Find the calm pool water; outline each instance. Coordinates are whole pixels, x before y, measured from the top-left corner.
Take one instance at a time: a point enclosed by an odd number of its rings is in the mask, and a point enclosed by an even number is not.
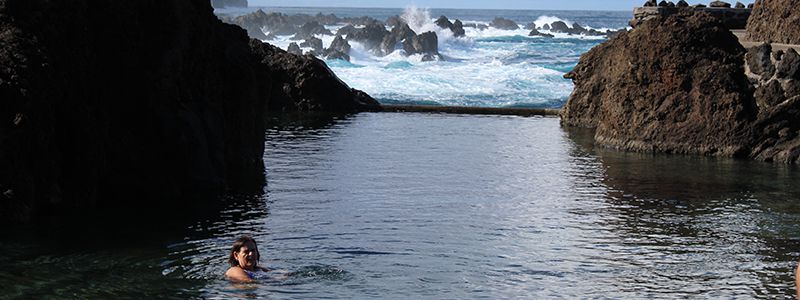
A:
[[[792,298],[794,291],[792,270],[800,257],[800,174],[795,167],[756,162],[698,157],[625,153],[592,147],[590,132],[561,129],[558,118],[535,118],[399,113],[365,113],[344,117],[281,121],[268,129],[265,157],[267,184],[262,194],[225,196],[224,207],[209,215],[171,226],[119,228],[138,237],[115,240],[106,228],[86,228],[82,234],[68,233],[48,225],[1,232],[0,237],[0,298],[123,298],[127,297],[218,298],[392,298],[464,299],[469,298]],[[224,280],[226,249],[241,234],[253,235],[260,243],[263,264],[289,273],[285,279],[266,279],[252,285],[233,285]]]

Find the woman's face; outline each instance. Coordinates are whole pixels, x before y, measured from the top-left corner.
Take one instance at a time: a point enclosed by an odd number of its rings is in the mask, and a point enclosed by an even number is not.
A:
[[[255,244],[251,242],[247,242],[240,248],[238,252],[234,253],[234,256],[238,262],[241,267],[248,270],[253,270],[256,266],[259,258],[259,254]]]

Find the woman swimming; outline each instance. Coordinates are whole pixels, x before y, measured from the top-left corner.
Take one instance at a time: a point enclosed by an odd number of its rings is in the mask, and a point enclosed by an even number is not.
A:
[[[233,281],[246,282],[252,282],[255,278],[256,272],[261,271],[268,272],[268,269],[258,266],[258,263],[260,256],[255,240],[248,236],[242,236],[235,241],[231,249],[228,261],[231,267],[225,273],[226,277]]]

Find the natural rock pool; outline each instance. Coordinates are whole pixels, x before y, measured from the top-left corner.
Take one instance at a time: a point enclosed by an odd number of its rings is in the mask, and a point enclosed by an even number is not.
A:
[[[403,113],[365,113],[344,117],[281,121],[268,129],[265,156],[267,187],[254,195],[227,195],[224,208],[177,226],[98,228],[85,225],[83,234],[65,234],[60,226],[43,225],[0,233],[0,298],[118,298],[122,297],[223,298],[422,298],[445,299],[484,298],[791,298],[794,293],[792,273],[800,254],[800,174],[796,166],[693,156],[624,153],[592,146],[590,133],[561,128],[558,119]],[[264,280],[254,285],[232,285],[224,279],[227,251],[235,237],[250,233],[260,244],[263,265],[289,271],[287,279]],[[132,233],[133,238],[115,238],[117,232]]]

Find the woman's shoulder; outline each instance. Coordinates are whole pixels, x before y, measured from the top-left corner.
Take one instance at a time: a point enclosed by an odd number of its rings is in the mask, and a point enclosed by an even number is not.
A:
[[[230,268],[226,271],[225,276],[231,279],[239,281],[251,281],[252,279],[248,273],[242,268],[237,266],[235,266]]]

